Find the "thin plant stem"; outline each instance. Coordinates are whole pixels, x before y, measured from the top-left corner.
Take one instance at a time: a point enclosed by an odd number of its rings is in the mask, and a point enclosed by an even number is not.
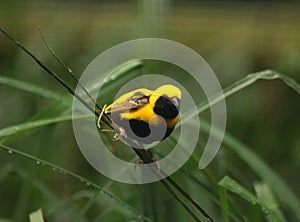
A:
[[[94,105],[95,105],[100,113],[102,112],[102,108],[96,102],[96,101],[91,95],[88,91],[78,80],[74,75],[74,74],[73,70],[66,65],[53,49],[48,42],[43,34],[40,26],[39,25],[38,29],[41,37],[44,43],[51,53],[62,66],[70,75],[75,83],[81,88],[88,97],[92,103]],[[110,119],[106,113],[103,113],[103,115],[109,121]]]
[[[45,65],[35,56],[28,50],[18,41],[13,38],[6,32],[1,28],[0,27],[0,31],[9,39],[15,44],[19,47],[28,55],[43,69],[51,76],[59,82],[63,87],[67,89],[69,93],[70,93],[77,99],[88,109],[98,117],[99,115],[99,113],[92,108],[83,98],[79,95],[66,83],[53,71]],[[111,128],[112,128],[111,124],[107,121],[104,118],[103,121],[104,122]]]

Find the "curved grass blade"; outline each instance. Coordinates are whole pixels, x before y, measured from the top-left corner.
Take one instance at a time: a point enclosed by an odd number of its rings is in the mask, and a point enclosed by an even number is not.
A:
[[[109,99],[114,99],[109,97],[113,96],[110,94],[124,85],[124,83],[125,83],[136,77],[140,75],[143,64],[141,60],[135,59],[137,60],[130,60],[118,66],[112,70],[105,74],[101,75],[96,79],[93,80],[93,82],[88,83],[83,86],[92,94],[98,93],[99,91],[100,86],[103,85],[99,94],[103,96],[101,97],[100,98],[100,103],[104,103],[103,100],[105,100],[108,94]],[[85,94],[79,93],[82,97],[86,98]],[[110,103],[112,101],[105,101]]]
[[[0,83],[3,84],[16,88],[29,92],[35,94],[42,96],[46,98],[57,100],[61,100],[62,96],[50,90],[48,90],[35,84],[30,83],[22,80],[23,81],[9,77],[5,77],[7,76],[0,75]]]
[[[59,197],[51,191],[49,190],[47,186],[42,183],[41,181],[36,178],[32,178],[27,171],[28,170],[11,163],[8,164],[7,164],[1,169],[0,174],[0,181],[6,179],[5,177],[6,177],[12,174],[17,175],[24,181],[26,180],[30,180],[32,184],[38,192],[45,196],[48,202],[52,202],[55,207],[60,206],[61,206],[62,200],[65,206],[66,199],[61,200],[61,197]],[[67,210],[63,212],[66,213],[66,211],[69,216],[71,216],[72,220],[76,220],[80,219],[81,221],[85,221],[83,217],[74,209],[70,206],[68,206],[68,210],[67,207],[61,208],[59,209],[62,210],[67,209]],[[44,213],[44,214],[47,219],[51,219],[52,214],[51,216],[48,212]],[[2,222],[1,218],[0,221]]]
[[[234,152],[264,181],[269,185],[280,200],[287,204],[297,218],[300,219],[300,211],[299,213],[300,205],[300,201],[296,194],[292,191],[284,180],[280,178],[280,176],[275,172],[258,156],[251,150],[251,148],[245,145],[241,142],[226,132],[223,140],[223,144]],[[204,133],[209,134],[210,132],[210,125],[206,120],[201,119],[201,126]],[[215,133],[219,133],[216,130]]]
[[[274,208],[270,202],[263,201],[248,190],[244,187],[228,176],[225,176],[219,183],[219,185],[234,193],[235,193],[252,204],[253,205],[260,205],[261,208],[264,213],[266,218],[268,218],[268,221],[277,222],[284,222],[286,221],[283,216],[283,215],[278,213],[277,209]]]
[[[21,131],[28,130],[54,123],[58,123],[59,122],[72,120],[72,114],[67,116],[56,117],[46,118],[42,117],[42,119],[34,119],[28,122],[7,127],[0,130],[0,137],[10,136]],[[126,79],[135,77],[131,75],[125,75],[139,68],[142,66],[142,62],[139,60],[131,60],[121,65],[110,72],[107,79],[105,84],[103,87],[103,92],[108,93],[113,84],[117,79],[123,83],[123,77]],[[63,96],[53,93],[50,91],[40,87],[34,84],[24,82],[26,83],[22,87],[23,81],[13,79],[0,76],[0,82],[4,83],[11,86],[43,96],[47,98],[58,100],[71,101],[66,98],[71,96],[69,95]],[[99,83],[93,85],[92,89],[96,90]],[[87,118],[87,116],[81,116],[80,118]]]
[[[124,75],[125,74],[134,71],[134,70],[142,68],[143,64],[142,60],[136,59],[132,59],[134,60],[130,60],[118,66],[114,69],[113,69],[105,80],[104,83],[108,84],[106,83],[112,82],[118,79]]]
[[[20,124],[15,125],[4,128],[0,130],[0,137],[10,136],[21,131],[29,130],[32,129],[43,126],[55,123],[72,120],[72,115],[69,115],[65,116],[57,117],[46,119],[44,119],[27,122]],[[78,119],[83,118],[91,117],[91,115],[87,115],[83,116],[78,116]]]
[[[229,97],[230,96],[237,92],[238,92],[254,83],[258,80],[271,80],[280,79],[287,85],[293,89],[298,93],[300,94],[300,85],[293,79],[285,75],[275,71],[271,70],[264,70],[266,71],[262,71],[254,73],[249,74],[244,78],[231,85],[223,90],[223,91],[224,98],[223,97],[223,96],[213,96],[210,101],[212,102],[210,104],[208,99],[197,106],[198,113],[191,113],[185,120],[181,121],[181,125],[182,124],[187,120],[203,112],[208,109],[213,105],[217,103],[223,99]]]
[[[252,204],[254,205],[259,204],[260,204],[260,202],[258,198],[248,190],[230,177],[229,176],[225,176],[220,180],[219,185],[224,188],[225,188],[230,191],[235,193]]]
[[[104,81],[103,92],[106,93],[114,86],[111,85],[116,83],[116,81],[121,82],[122,84],[130,79],[135,77],[137,75],[134,73],[130,75],[128,74],[139,69],[144,65],[141,60],[135,59],[137,60],[130,60],[125,63],[118,66],[114,69],[107,75],[104,75],[88,87],[93,90],[97,90],[101,82]],[[42,96],[49,99],[59,100],[63,100],[64,96],[61,95],[32,83],[24,81],[1,75],[0,76],[0,83],[19,89],[38,95]],[[66,97],[70,97],[69,93]]]
[[[286,221],[279,207],[279,205],[275,197],[270,188],[267,184],[263,183],[256,183],[254,186],[256,193],[257,198],[258,198],[263,205],[268,207],[269,208],[264,210],[266,211],[271,210],[272,212],[272,214],[266,214],[267,220],[271,222],[276,221],[277,218],[279,221]]]
[[[100,191],[100,193],[113,200],[120,205],[120,206],[128,211],[138,219],[142,219],[146,221],[151,221],[143,215],[141,214],[135,209],[134,208],[111,193],[107,191],[95,183],[85,178],[81,177],[81,176],[63,168],[34,156],[24,152],[15,149],[4,145],[0,144],[0,148],[6,151],[10,154],[16,154],[20,156],[24,157],[37,163],[42,166],[44,166],[50,168],[51,170],[55,170],[62,173],[73,177],[80,181],[81,183],[85,183],[88,186],[90,186]]]

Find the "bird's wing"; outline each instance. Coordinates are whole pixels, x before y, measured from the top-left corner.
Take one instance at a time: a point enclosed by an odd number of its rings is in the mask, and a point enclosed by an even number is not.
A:
[[[132,94],[130,96],[129,94],[127,98],[122,96],[123,98],[117,100],[106,109],[105,112],[109,114],[112,113],[116,112],[119,113],[127,112],[137,110],[143,107],[149,103],[149,98],[151,94],[149,96],[149,93],[146,94],[140,91],[136,91]]]

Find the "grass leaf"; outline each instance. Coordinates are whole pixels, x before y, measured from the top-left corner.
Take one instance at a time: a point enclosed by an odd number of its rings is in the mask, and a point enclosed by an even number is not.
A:
[[[225,188],[221,187],[220,190],[220,197],[221,209],[222,221],[225,222],[229,222],[229,212],[228,203],[227,190]]]
[[[256,183],[254,186],[256,193],[256,195],[260,201],[263,205],[268,207],[269,208],[267,209],[264,208],[263,210],[266,211],[266,214],[268,221],[272,222],[277,220],[275,219],[280,219],[276,221],[280,221],[286,221],[280,209],[275,197],[270,188],[267,184],[263,183]],[[269,209],[274,213],[272,214],[268,214],[268,210]]]
[[[248,75],[244,78],[236,82],[223,90],[223,95],[220,96],[218,92],[217,96],[212,96],[210,99],[203,102],[198,105],[197,108],[198,112],[196,113],[192,113],[185,119],[187,120],[192,117],[201,113],[208,109],[213,105],[237,92],[238,92],[254,83],[258,80],[262,79],[267,80],[281,79],[284,83],[293,89],[298,93],[300,94],[300,85],[293,79],[285,75],[272,70],[264,70],[266,71],[255,72],[257,73],[252,73]],[[181,120],[181,124],[185,123]]]
[[[44,222],[43,216],[42,209],[38,209],[37,211],[33,212],[29,215],[30,221],[31,222]]]
[[[27,82],[23,80],[18,80],[13,78],[0,75],[0,83],[13,87],[19,89],[32,93],[38,95],[42,96],[46,98],[57,100],[61,100],[61,98],[62,96],[50,90],[44,88],[32,83]]]
[[[300,211],[299,213],[300,205],[300,201],[296,194],[292,191],[284,180],[275,172],[258,156],[251,150],[251,148],[245,145],[241,142],[226,132],[223,141],[223,145],[227,147],[237,154],[256,174],[264,181],[271,186],[272,189],[282,202],[286,203],[299,220],[300,218]],[[201,128],[205,134],[210,134],[210,125],[206,120],[201,119]],[[219,133],[216,130],[215,133]]]
[[[130,60],[118,66],[112,70],[107,73],[108,74],[100,75],[95,79],[91,82],[84,83],[84,87],[93,95],[96,93],[103,96],[104,100],[105,100],[107,96],[110,100],[111,99],[110,97],[115,90],[115,89],[119,89],[122,86],[127,82],[139,75],[140,75],[140,71],[143,64],[141,60],[140,60],[134,59],[136,60]],[[78,94],[85,99],[88,97],[83,93]],[[101,91],[99,93],[99,90],[102,85]],[[99,98],[102,99],[102,97]]]
[[[148,218],[141,214],[135,209],[131,206],[126,203],[113,194],[107,191],[101,187],[97,184],[79,175],[68,170],[58,166],[52,163],[48,162],[30,154],[23,152],[7,146],[0,144],[0,148],[6,151],[10,154],[15,154],[33,161],[42,166],[44,166],[56,171],[70,176],[77,179],[78,180],[82,183],[84,183],[88,186],[90,186],[98,190],[99,190],[101,195],[105,195],[108,199],[114,200],[114,203],[118,203],[121,208],[130,213],[137,218],[138,218],[142,219],[146,221],[150,221]]]
[[[0,130],[0,137],[10,136],[19,132],[32,129],[50,124],[66,121],[72,120],[72,115],[67,115],[65,116],[46,118],[42,116],[40,119],[36,119],[26,122],[7,127]],[[126,74],[140,68],[142,66],[142,62],[139,60],[131,60],[117,67],[109,73],[104,85],[103,89],[104,93],[109,93],[110,89],[115,85],[117,79],[123,83],[124,78],[126,79],[135,77],[131,75],[124,75]],[[30,83],[25,83],[22,81],[12,79],[0,76],[0,82],[2,82],[12,86],[44,96],[51,99],[62,100],[67,97],[71,97],[71,95],[67,95],[63,96],[55,94],[51,94],[51,91],[48,91],[40,87]],[[97,89],[97,86],[93,85],[92,89]],[[88,116],[75,117],[78,118],[85,118]],[[61,106],[60,102],[56,106]],[[100,85],[97,82],[96,85]],[[25,84],[22,86],[23,82]]]
[[[260,202],[258,198],[245,188],[239,184],[234,180],[229,177],[230,176],[225,176],[219,183],[220,186],[225,188],[230,191],[238,195],[249,202],[254,205],[259,204],[260,204]]]
[[[72,115],[66,115],[68,116],[53,117],[53,118],[37,120],[32,121],[19,124],[18,124],[4,128],[0,130],[0,137],[3,137],[12,135],[21,131],[29,130],[34,128],[44,126],[50,124],[66,121],[72,120]],[[85,118],[88,116],[80,116],[82,117],[77,117],[80,118]]]
[[[125,74],[133,71],[137,69],[139,69],[143,66],[143,62],[141,60],[137,59],[132,59],[134,60],[130,60],[118,66],[109,73],[111,74],[108,74],[106,80],[105,78],[105,83],[113,82],[114,81],[119,78]]]
[[[261,199],[256,196],[249,191],[234,180],[228,176],[225,176],[219,183],[220,186],[225,188],[230,191],[238,195],[249,202],[253,205],[257,205],[256,204],[260,205],[260,206],[266,217],[271,222],[284,222],[286,221],[281,213],[279,213],[278,209],[273,207],[271,202],[270,204],[269,199],[262,198],[265,201],[261,201]],[[269,190],[268,193],[266,196],[270,196]]]

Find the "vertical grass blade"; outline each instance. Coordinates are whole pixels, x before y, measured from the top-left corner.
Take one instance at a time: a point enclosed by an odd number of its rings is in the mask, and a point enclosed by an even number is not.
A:
[[[30,222],[45,222],[43,218],[43,216],[42,209],[38,209],[37,211],[33,212],[29,215]]]
[[[274,213],[272,214],[268,214],[268,209],[264,209],[266,212],[267,210],[266,215],[267,219],[269,222],[280,221],[286,221],[279,207],[279,205],[275,197],[270,188],[267,184],[263,183],[256,183],[254,186],[256,193],[256,195],[257,197],[264,206],[268,206],[268,208]]]
[[[220,187],[220,195],[221,211],[222,221],[225,222],[229,222],[229,215],[228,200],[227,191],[224,187]]]

